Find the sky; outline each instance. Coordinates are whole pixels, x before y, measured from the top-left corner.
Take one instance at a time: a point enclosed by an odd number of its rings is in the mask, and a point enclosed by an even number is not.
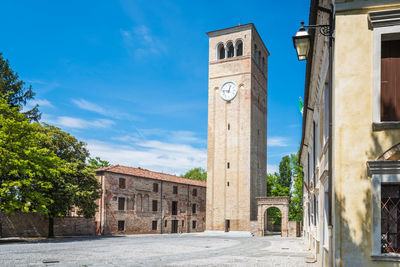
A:
[[[268,129],[267,168],[269,173],[278,171],[279,162],[284,155],[297,152],[300,143],[302,118],[298,106],[298,98],[304,95],[305,62],[298,62],[291,38],[299,28],[301,20],[308,21],[309,1],[301,0],[286,2],[269,0],[259,1],[189,1],[185,0],[165,1],[160,0],[84,1],[39,1],[3,1],[1,5],[3,26],[0,36],[0,51],[23,81],[30,85],[36,93],[35,99],[28,104],[28,108],[38,103],[42,114],[42,121],[58,126],[86,143],[92,157],[98,156],[112,164],[119,164],[179,175],[194,167],[206,167],[207,151],[208,53],[208,38],[206,32],[252,22],[256,27],[271,55],[268,61]]]

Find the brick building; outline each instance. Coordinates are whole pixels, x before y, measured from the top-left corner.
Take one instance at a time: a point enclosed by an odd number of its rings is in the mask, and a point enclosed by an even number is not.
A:
[[[99,209],[96,215],[97,233],[105,235],[110,234],[164,233],[191,232],[200,232],[205,230],[206,190],[206,182],[184,178],[172,175],[141,169],[117,165],[108,167],[95,170],[102,187],[102,196],[98,201]]]

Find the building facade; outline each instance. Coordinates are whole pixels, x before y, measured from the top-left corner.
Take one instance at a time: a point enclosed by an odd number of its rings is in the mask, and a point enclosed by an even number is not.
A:
[[[346,0],[311,0],[309,25],[329,25],[329,8],[333,13],[333,43],[332,80],[329,81],[329,37],[324,36],[317,31],[313,32],[312,44],[306,70],[305,102],[304,109],[302,142],[300,158],[304,173],[304,235],[308,247],[314,251],[316,257],[322,266],[400,266],[400,162],[400,53],[400,1]],[[329,141],[329,117],[330,113],[332,117],[332,137]],[[330,82],[333,88],[330,97]],[[332,167],[329,171],[330,159]]]
[[[99,208],[96,215],[97,233],[105,235],[112,234],[172,233],[177,233],[200,232],[205,230],[206,190],[206,182],[184,178],[167,174],[135,168],[117,165],[109,167],[103,168],[96,170],[96,174],[101,184],[102,190],[102,195],[98,202]]]
[[[269,53],[256,29],[253,24],[246,24],[230,28],[209,32],[209,78],[207,177],[207,230],[229,230],[252,231],[252,221],[257,229],[257,202],[256,197],[266,196],[266,166],[267,106],[267,65]]]

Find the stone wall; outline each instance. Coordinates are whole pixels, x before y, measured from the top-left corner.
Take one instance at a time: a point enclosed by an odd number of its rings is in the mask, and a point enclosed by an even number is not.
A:
[[[14,215],[2,215],[2,237],[39,237],[48,235],[48,219],[41,215],[36,213],[18,213]],[[90,235],[95,235],[95,223],[94,218],[88,219],[81,217],[66,217],[62,218],[56,218],[54,222],[54,232],[56,236],[67,236]]]

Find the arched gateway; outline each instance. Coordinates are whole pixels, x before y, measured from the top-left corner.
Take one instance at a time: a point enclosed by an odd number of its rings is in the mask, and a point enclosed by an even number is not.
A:
[[[266,223],[265,222],[265,214],[268,209],[273,207],[278,208],[281,212],[282,217],[281,230],[281,237],[288,237],[289,212],[289,196],[281,196],[279,197],[257,197],[258,207],[258,236],[263,236],[266,229],[265,228]]]

